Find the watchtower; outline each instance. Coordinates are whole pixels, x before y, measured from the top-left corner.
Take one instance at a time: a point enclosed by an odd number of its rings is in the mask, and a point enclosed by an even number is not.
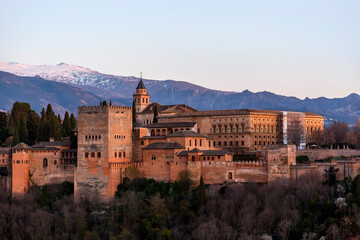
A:
[[[136,89],[136,93],[133,94],[133,100],[135,103],[136,113],[140,113],[149,105],[150,101],[150,96],[147,92],[147,90],[144,83],[143,84],[142,73],[140,76],[140,80],[138,84]]]

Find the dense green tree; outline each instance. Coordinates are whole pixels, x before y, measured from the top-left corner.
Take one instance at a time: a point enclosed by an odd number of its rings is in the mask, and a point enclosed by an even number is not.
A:
[[[19,138],[17,129],[15,128],[13,133],[13,137],[12,144],[10,145],[14,146],[18,144],[19,142]]]
[[[21,142],[28,143],[28,134],[26,121],[25,117],[24,117],[20,119],[19,132],[18,130],[19,141]]]

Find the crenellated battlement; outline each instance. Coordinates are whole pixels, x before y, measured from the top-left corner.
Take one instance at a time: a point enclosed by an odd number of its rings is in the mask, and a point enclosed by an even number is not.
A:
[[[110,110],[114,110],[131,111],[132,109],[132,107],[123,106],[109,105],[102,105],[100,106],[82,106],[78,108],[78,113],[94,113],[106,111]]]

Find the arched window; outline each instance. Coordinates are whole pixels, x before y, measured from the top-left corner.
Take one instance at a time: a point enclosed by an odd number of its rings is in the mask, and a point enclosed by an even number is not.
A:
[[[43,161],[43,168],[47,168],[48,164],[48,162],[47,158],[44,158]]]
[[[151,130],[151,136],[155,136],[155,130]]]
[[[232,179],[233,178],[232,173],[233,172],[229,172],[228,175],[228,179]]]
[[[192,156],[191,160],[194,162],[195,160],[195,156]]]

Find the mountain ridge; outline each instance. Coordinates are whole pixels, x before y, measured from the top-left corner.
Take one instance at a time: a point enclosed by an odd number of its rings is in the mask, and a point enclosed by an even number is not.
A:
[[[268,91],[256,92],[252,92],[247,89],[241,92],[214,90],[184,81],[143,79],[146,86],[151,96],[151,101],[156,101],[162,104],[177,104],[184,103],[200,110],[231,109],[242,108],[252,108],[270,110],[305,111],[324,115],[329,121],[334,119],[354,123],[360,115],[360,96],[356,93],[352,93],[345,97],[341,98],[331,98],[323,97],[302,99],[292,96],[278,95]],[[34,66],[30,65],[15,63],[0,63],[0,70],[24,76],[40,76],[46,80],[65,83],[70,85],[92,93],[104,99],[117,99],[124,103],[131,103],[133,93],[140,78],[132,76],[118,76],[102,73],[83,67],[61,63],[55,66],[45,65]]]

